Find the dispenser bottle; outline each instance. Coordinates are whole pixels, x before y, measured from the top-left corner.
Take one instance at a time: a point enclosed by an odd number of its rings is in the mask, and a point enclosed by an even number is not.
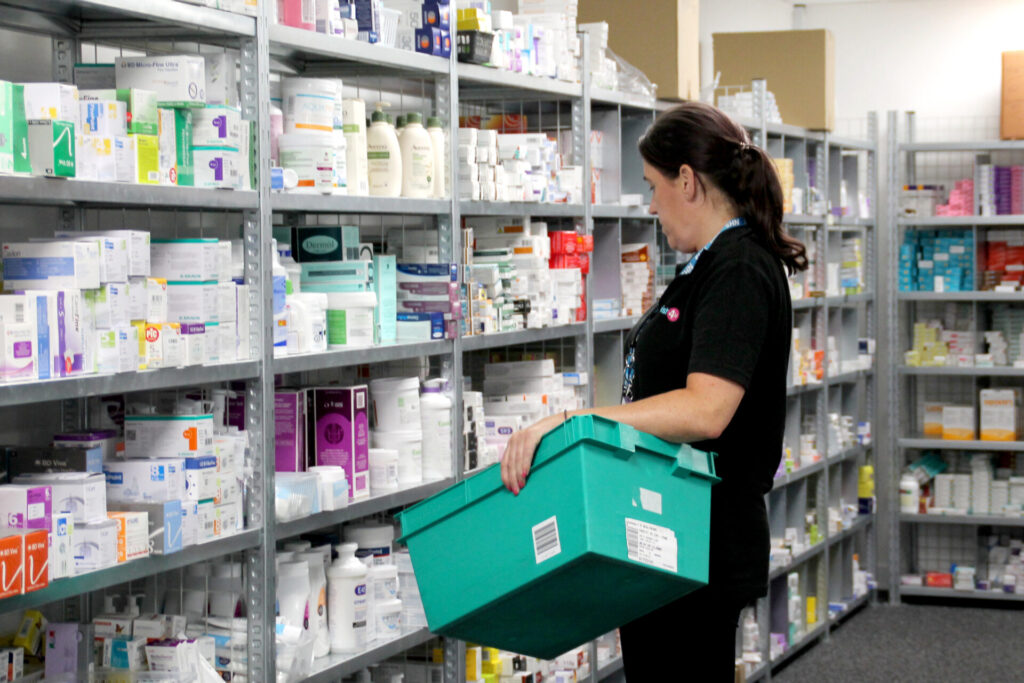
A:
[[[402,196],[413,198],[428,198],[433,196],[435,170],[433,145],[430,134],[422,125],[422,116],[416,111],[407,115],[400,143],[403,165]]]
[[[386,115],[383,110],[386,103],[380,101],[371,117],[371,125],[367,132],[367,151],[369,186],[369,192],[371,196],[400,197],[403,173],[401,151],[396,133],[393,127],[388,124]]]
[[[430,137],[432,147],[434,163],[433,194],[434,198],[445,198],[447,191],[446,185],[447,181],[447,163],[445,135],[439,117],[434,116],[427,118],[427,131]]]
[[[331,652],[337,654],[347,654],[359,652],[365,649],[367,640],[367,566],[355,557],[355,553],[358,547],[356,543],[345,543],[338,547],[339,557],[327,570],[328,587],[328,622],[331,638]]]

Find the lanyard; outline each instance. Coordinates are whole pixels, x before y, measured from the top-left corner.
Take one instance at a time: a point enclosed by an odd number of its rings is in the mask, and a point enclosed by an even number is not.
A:
[[[679,275],[689,275],[694,269],[700,256],[711,247],[718,237],[723,233],[733,228],[740,227],[746,225],[746,220],[742,217],[738,217],[727,222],[715,236],[695,254],[691,258],[684,268],[680,271]]]

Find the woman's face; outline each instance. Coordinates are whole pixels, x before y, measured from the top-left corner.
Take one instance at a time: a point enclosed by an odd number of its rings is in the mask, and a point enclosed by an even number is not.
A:
[[[645,178],[651,189],[651,200],[648,213],[658,216],[664,234],[670,247],[679,252],[690,253],[698,250],[702,245],[698,244],[697,228],[694,213],[696,195],[695,176],[689,166],[683,166],[680,175],[675,178],[669,178],[656,168],[645,161],[643,165]]]

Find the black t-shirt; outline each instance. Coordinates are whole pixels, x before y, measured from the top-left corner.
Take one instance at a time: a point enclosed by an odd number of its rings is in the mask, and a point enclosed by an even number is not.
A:
[[[768,579],[769,531],[764,496],[770,491],[782,454],[786,407],[786,380],[791,341],[792,309],[787,280],[781,261],[770,254],[747,226],[721,232],[710,248],[700,256],[692,273],[676,276],[658,302],[628,336],[626,348],[635,344],[632,385],[633,401],[685,387],[689,373],[699,372],[731,380],[745,387],[745,393],[731,422],[719,438],[691,444],[696,448],[717,453],[716,470],[722,481],[712,488],[710,583],[746,599],[766,595]]]

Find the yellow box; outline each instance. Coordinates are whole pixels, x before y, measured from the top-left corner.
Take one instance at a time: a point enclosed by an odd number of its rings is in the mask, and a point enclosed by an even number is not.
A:
[[[466,681],[476,681],[483,677],[482,667],[483,659],[481,646],[467,646],[465,655],[466,661]]]
[[[923,436],[930,438],[942,438],[943,432],[943,403],[925,402],[924,409]]]
[[[942,439],[947,440],[976,440],[976,433],[975,413],[973,406],[955,406],[945,405],[943,409],[943,420]]]
[[[1018,432],[1017,427],[1019,413],[1020,395],[1019,389],[984,389],[980,391],[980,439],[984,441],[1016,441]]]
[[[808,628],[817,623],[817,601],[815,596],[810,596],[806,598],[806,623]]]

